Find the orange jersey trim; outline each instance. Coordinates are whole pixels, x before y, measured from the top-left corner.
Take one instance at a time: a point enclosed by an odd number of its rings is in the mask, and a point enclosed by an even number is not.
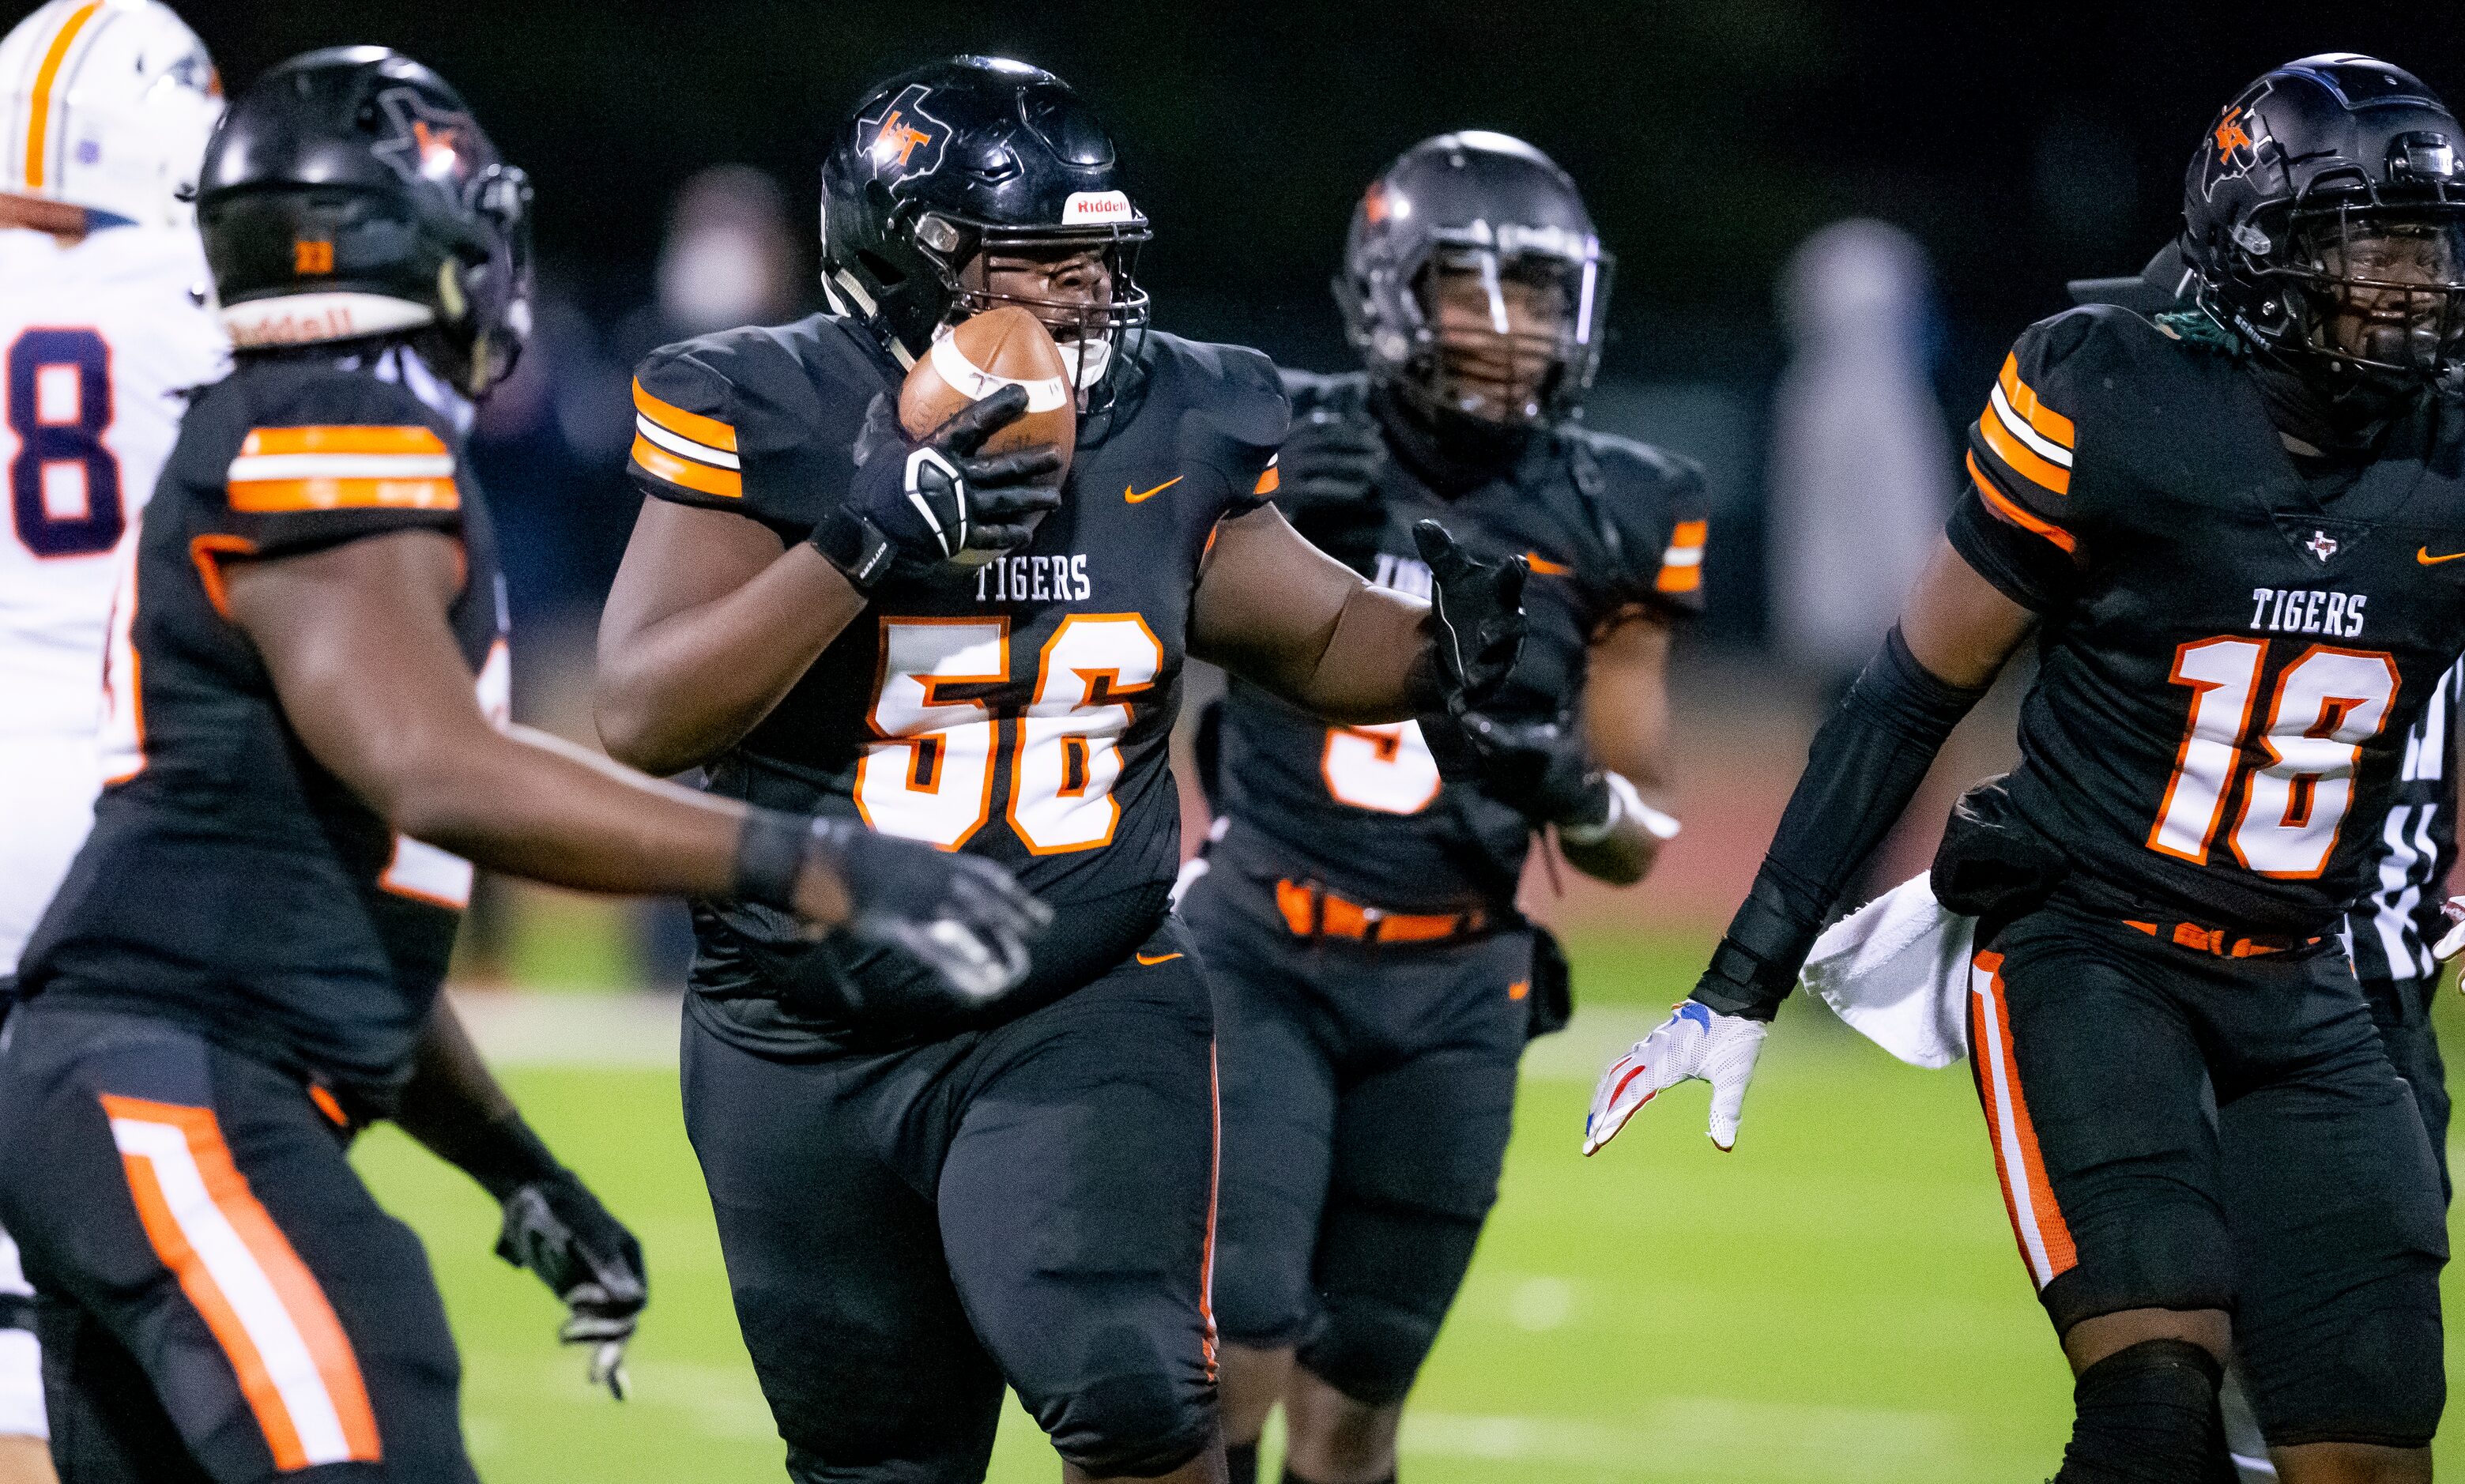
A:
[[[1530,571],[1536,575],[1554,576],[1568,576],[1573,570],[1571,565],[1550,560],[1542,556],[1536,551],[1527,550],[1523,555]]]
[[[640,414],[681,437],[730,453],[739,453],[736,431],[728,424],[707,416],[681,410],[649,393],[636,378],[632,385],[633,403]]]
[[[435,431],[423,425],[313,425],[293,427],[261,427],[251,430],[241,445],[240,455],[283,455],[315,454],[374,455],[445,455],[451,452]]]
[[[1997,457],[2023,476],[2059,496],[2067,496],[2071,477],[2070,471],[2051,463],[2024,445],[2006,429],[1991,408],[1977,422],[1987,443]]]
[[[2076,551],[2076,539],[2060,527],[2031,513],[2002,494],[1983,473],[1971,452],[1966,457],[1967,468],[1981,495],[1999,515],[2023,529],[2044,538],[2068,554]]]
[[[24,179],[29,188],[44,187],[49,137],[49,109],[59,71],[75,40],[100,7],[100,0],[74,11],[52,40],[32,87],[25,161]]]
[[[1272,495],[1279,489],[1279,472],[1277,466],[1271,463],[1258,478],[1254,488],[1254,495],[1263,496]]]
[[[635,464],[654,476],[678,486],[711,496],[734,498],[743,498],[743,481],[741,473],[697,463],[669,453],[637,432],[630,454]]]
[[[2015,352],[2007,355],[1999,379],[2007,400],[2036,432],[2066,449],[2076,447],[2076,427],[2072,420],[2044,406],[2033,389],[2020,379]]]
[[[123,1168],[137,1213],[159,1260],[172,1274],[231,1363],[278,1470],[288,1473],[322,1463],[383,1461],[377,1426],[353,1349],[321,1286],[238,1171],[211,1108],[168,1104],[105,1094],[100,1099],[122,1148]],[[307,1352],[345,1450],[340,1455],[313,1456],[283,1387],[301,1385],[301,1377],[278,1383],[252,1325],[248,1296],[228,1291],[215,1274],[215,1262],[199,1251],[152,1155],[132,1147],[117,1126],[122,1122],[175,1130],[215,1212],[237,1239],[243,1254],[225,1253],[221,1260],[253,1267]],[[254,1322],[262,1326],[272,1316],[258,1314]]]
[[[2015,1063],[2002,975],[2003,954],[1986,951],[1975,956],[1972,969],[1988,981],[1983,988],[1972,986],[1970,1000],[1972,1054],[1979,1074],[1980,1093],[2005,1202],[2024,1261],[2040,1290],[2077,1264],[2076,1244],[2047,1179],[2043,1158]]]
[[[458,487],[450,476],[399,479],[370,478],[319,478],[233,481],[229,487],[230,508],[239,512],[263,514],[310,512],[339,509],[390,508],[451,511],[459,509]]]
[[[253,555],[258,548],[256,543],[245,538],[227,534],[206,533],[193,537],[189,547],[191,558],[210,602],[218,615],[229,621],[231,615],[218,559],[223,555]]]

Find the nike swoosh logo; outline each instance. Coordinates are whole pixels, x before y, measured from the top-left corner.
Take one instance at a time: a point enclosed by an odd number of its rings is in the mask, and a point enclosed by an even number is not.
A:
[[[1134,494],[1126,483],[1124,489],[1124,496],[1126,502],[1133,504],[1142,502],[1180,482],[1184,476],[1177,476],[1146,491]]]
[[[2428,552],[2427,546],[2418,547],[2417,560],[2420,565],[2432,565],[2465,558],[2465,551],[2438,556],[2433,556]]]
[[[1144,953],[1138,953],[1134,955],[1138,963],[1144,966],[1153,966],[1184,957],[1180,951],[1159,956],[1150,956]]]

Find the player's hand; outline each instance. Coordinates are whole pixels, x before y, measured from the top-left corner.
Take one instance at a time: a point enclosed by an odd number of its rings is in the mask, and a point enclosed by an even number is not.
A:
[[[2448,931],[2431,948],[2435,960],[2445,963],[2465,950],[2465,896],[2450,897],[2441,906],[2441,912],[2451,925]],[[2465,981],[2460,981],[2460,989],[2465,989]]]
[[[647,1302],[647,1275],[638,1241],[570,1171],[559,1169],[555,1174],[519,1185],[503,1202],[503,1224],[495,1251],[507,1262],[535,1273],[569,1310],[558,1336],[563,1344],[590,1346],[588,1377],[592,1385],[604,1385],[621,1402],[629,1392],[623,1354]]]
[[[1358,420],[1316,412],[1295,429],[1277,458],[1278,487],[1274,501],[1296,530],[1323,550],[1384,525],[1387,511],[1374,497],[1377,470],[1387,454],[1377,432]]]
[[[1455,713],[1480,706],[1502,687],[1519,657],[1527,626],[1520,601],[1529,568],[1523,558],[1515,555],[1491,565],[1469,556],[1438,521],[1424,519],[1413,525],[1414,545],[1432,575],[1432,605],[1437,623],[1434,651],[1445,708]]]
[[[1680,1002],[1670,1018],[1610,1065],[1600,1078],[1587,1118],[1582,1153],[1589,1157],[1613,1138],[1637,1110],[1666,1089],[1687,1079],[1703,1079],[1712,1085],[1708,1136],[1724,1153],[1735,1146],[1743,1103],[1768,1026],[1766,1022],[1724,1014],[1692,999]]]
[[[1012,384],[959,411],[922,441],[911,440],[898,425],[890,397],[876,398],[856,448],[859,464],[849,491],[845,513],[867,521],[902,554],[930,563],[952,558],[964,549],[1003,550],[1026,542],[1037,519],[1059,506],[1062,497],[1048,477],[1062,467],[1058,450],[1049,447],[1020,449],[988,458],[978,454],[988,438],[1027,412],[1026,388]]]
[[[839,877],[849,907],[848,928],[859,936],[900,947],[929,966],[957,1000],[968,1006],[985,1002],[1017,985],[1030,966],[1029,943],[1052,921],[1052,912],[1001,866],[985,859],[875,831],[847,819],[817,819],[812,826],[815,840]]]
[[[1537,824],[1593,825],[1609,820],[1615,807],[1604,770],[1591,759],[1570,713],[1543,720],[1513,720],[1471,709],[1455,719],[1484,790]]]

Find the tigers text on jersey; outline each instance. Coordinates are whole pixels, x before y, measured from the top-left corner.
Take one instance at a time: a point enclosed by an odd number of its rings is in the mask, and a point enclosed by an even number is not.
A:
[[[1273,366],[1257,352],[1149,332],[1121,374],[1134,378],[1116,407],[1082,429],[1058,508],[1025,545],[982,565],[900,563],[774,711],[707,770],[711,789],[776,809],[859,814],[874,829],[1000,860],[1060,914],[1012,1010],[1105,972],[1155,928],[1179,860],[1178,801],[1166,764],[1166,741],[1178,706],[1191,589],[1217,520],[1256,506],[1288,415]],[[849,488],[871,405],[898,397],[900,370],[861,325],[823,314],[783,327],[736,329],[655,351],[637,372],[633,477],[655,497],[745,515],[798,542]],[[745,1000],[729,1014],[758,1020],[794,972],[898,976],[913,965],[836,941],[811,952],[787,919],[754,906],[702,906],[694,986],[707,995]],[[835,1032],[809,1023],[778,1032],[791,1040]]]
[[[2180,340],[2124,310],[2095,306],[2045,321],[2022,335],[1968,439],[1971,483],[1950,523],[1951,542],[1982,575],[2042,616],[2039,674],[2023,705],[2013,803],[2072,858],[2076,891],[2133,919],[2169,916],[2215,926],[2305,936],[2331,930],[2365,881],[2414,745],[2408,741],[2465,643],[2465,564],[2443,560],[2465,545],[2465,418],[2453,404],[2429,399],[2386,437],[2380,456],[2326,496],[2286,451],[2243,364],[2226,351]]]
[[[380,1099],[401,1074],[443,976],[472,875],[468,863],[393,834],[379,816],[310,756],[287,720],[255,648],[224,613],[223,562],[292,554],[413,527],[457,536],[468,574],[449,618],[486,708],[501,720],[510,692],[496,550],[483,500],[463,466],[458,405],[406,350],[392,350],[371,364],[303,355],[248,359],[194,401],[139,533],[133,574],[116,608],[106,658],[105,786],[93,831],[28,949],[21,976],[23,991],[118,1005],[180,1023],[258,1060]]]
[[[1582,695],[1589,643],[1609,621],[1634,610],[1674,618],[1700,610],[1700,559],[1706,537],[1701,476],[1692,464],[1639,444],[1569,427],[1538,435],[1510,472],[1449,501],[1391,456],[1381,461],[1377,485],[1357,503],[1284,505],[1301,534],[1378,585],[1427,597],[1431,575],[1413,553],[1410,525],[1433,517],[1483,560],[1524,555],[1533,572],[1523,593],[1530,631],[1509,688],[1490,708],[1504,716],[1551,716]],[[1521,813],[1468,786],[1443,786],[1416,722],[1333,728],[1256,686],[1234,679],[1225,707],[1222,775],[1229,852],[1256,847],[1306,868],[1331,888],[1383,907],[1420,909],[1511,903],[1533,831]],[[1375,427],[1366,376],[1286,375],[1297,417],[1292,449],[1341,420]]]
[[[191,389],[216,379],[227,362],[226,339],[197,294],[209,277],[196,233],[122,227],[100,230],[70,245],[32,230],[0,230],[0,442],[7,478],[9,537],[0,547],[0,735],[90,735],[100,716],[100,658],[117,569],[114,548],[153,490]]]

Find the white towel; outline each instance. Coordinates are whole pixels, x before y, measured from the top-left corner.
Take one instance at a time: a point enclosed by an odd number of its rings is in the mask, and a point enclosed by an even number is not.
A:
[[[1802,972],[1802,986],[1858,1031],[1904,1062],[1926,1068],[1944,1067],[1967,1054],[1966,1006],[1976,919],[1950,913],[1938,902],[1922,874],[1873,900],[1822,933]]]

